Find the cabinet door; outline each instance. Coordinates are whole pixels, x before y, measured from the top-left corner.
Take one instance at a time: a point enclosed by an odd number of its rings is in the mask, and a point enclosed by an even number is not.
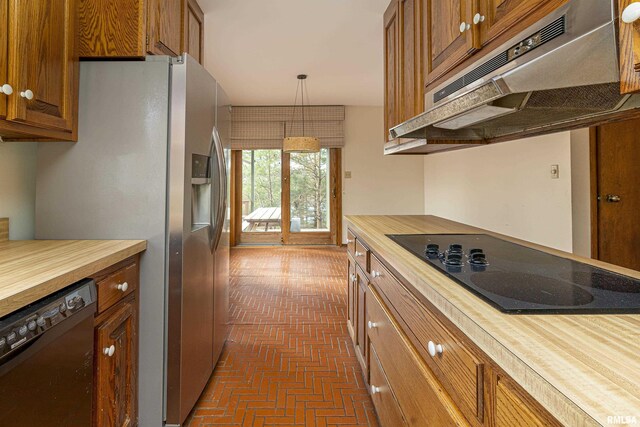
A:
[[[526,393],[508,379],[498,376],[495,394],[495,427],[501,427],[524,426],[533,427],[549,427],[561,425],[555,419]]]
[[[7,119],[36,127],[48,128],[72,132],[77,114],[78,62],[76,48],[76,0],[24,1],[13,0],[9,2],[8,73],[8,80],[13,86],[14,94],[8,98]]]
[[[427,81],[431,82],[469,56],[475,49],[479,48],[479,25],[473,25],[473,16],[477,11],[477,0],[427,0],[427,8],[424,12],[427,16],[427,25],[426,29],[429,52],[427,60]]]
[[[184,25],[184,48],[186,52],[196,59],[199,63],[203,63],[203,59],[204,21],[204,14],[197,2],[194,0],[188,0],[186,3],[186,17]]]
[[[349,254],[348,257],[348,275],[347,282],[348,280],[347,289],[347,314],[348,330],[351,337],[355,344],[355,332],[356,302],[355,298],[357,297],[357,280],[355,262]]]
[[[398,12],[399,16],[399,33],[400,37],[399,50],[400,60],[399,64],[400,88],[399,122],[403,122],[415,116],[423,111],[423,83],[422,76],[423,68],[421,46],[423,24],[422,19],[422,0],[399,0]]]
[[[147,19],[147,29],[148,39],[147,48],[148,52],[154,54],[176,56],[181,53],[182,7],[182,0],[148,0]]]
[[[492,40],[525,18],[537,12],[544,3],[548,3],[551,1],[560,5],[564,1],[552,0],[481,0],[480,9],[478,17],[474,22],[477,22],[481,29],[481,37],[483,45]]]
[[[620,90],[622,94],[634,93],[640,91],[640,27],[637,20],[635,23],[624,23],[620,18],[622,11],[628,6],[637,0],[618,0],[619,46],[620,80]]]
[[[385,131],[384,142],[389,139],[389,129],[400,123],[399,120],[399,77],[398,72],[399,66],[398,43],[399,24],[398,19],[398,0],[392,0],[384,14],[384,31],[385,81],[385,96],[384,100],[385,110]]]
[[[357,302],[356,335],[356,347],[357,355],[366,379],[368,382],[368,346],[367,327],[366,304],[366,291],[368,284],[367,276],[359,269],[357,269]]]
[[[0,30],[0,86],[8,84],[7,77],[7,53],[8,31],[4,30]],[[5,0],[0,0],[0,26],[6,29],[8,22],[8,2]],[[6,117],[7,95],[0,91],[0,118]]]
[[[135,377],[137,347],[136,314],[135,306],[130,302],[123,302],[115,309],[113,314],[97,328],[96,347],[97,368],[96,379],[97,400],[96,407],[97,426],[101,427],[106,426],[130,426],[136,424],[137,381]]]

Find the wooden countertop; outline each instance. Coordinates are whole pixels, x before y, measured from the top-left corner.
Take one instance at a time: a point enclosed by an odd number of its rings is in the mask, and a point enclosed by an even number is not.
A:
[[[640,272],[577,256],[433,216],[347,216],[348,226],[369,245],[370,249],[405,278],[416,290],[432,303],[481,349],[500,366],[562,423],[572,426],[606,426],[615,424],[607,421],[610,416],[633,416],[640,424],[640,315],[508,315],[500,312],[404,249],[384,235],[392,233],[485,233],[561,256],[574,259],[634,277],[640,278]]]
[[[0,317],[10,313],[35,301],[146,249],[146,241],[142,240],[29,240],[25,241],[0,241]]]

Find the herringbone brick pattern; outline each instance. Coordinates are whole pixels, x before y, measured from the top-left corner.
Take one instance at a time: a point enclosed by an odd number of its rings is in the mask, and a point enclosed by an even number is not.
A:
[[[238,248],[232,250],[231,263],[230,314],[231,330],[225,349],[210,381],[187,421],[186,426],[312,426],[316,427],[377,426],[377,420],[346,327],[346,253],[340,248],[284,248]]]

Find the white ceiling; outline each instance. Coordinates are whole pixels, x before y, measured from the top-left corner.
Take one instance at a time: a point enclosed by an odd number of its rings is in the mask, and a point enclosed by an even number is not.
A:
[[[234,105],[282,105],[293,104],[297,82],[296,75],[302,73],[308,74],[307,86],[311,104],[361,105],[383,105],[383,48],[382,17],[389,0],[198,0],[205,13],[205,65],[225,89]]]

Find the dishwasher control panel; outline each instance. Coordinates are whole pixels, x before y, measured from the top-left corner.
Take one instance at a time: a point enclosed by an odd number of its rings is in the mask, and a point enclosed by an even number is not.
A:
[[[35,344],[40,335],[69,318],[86,307],[94,303],[96,299],[95,284],[93,280],[86,279],[31,304],[19,310],[0,319],[0,361],[6,359],[28,345]]]

